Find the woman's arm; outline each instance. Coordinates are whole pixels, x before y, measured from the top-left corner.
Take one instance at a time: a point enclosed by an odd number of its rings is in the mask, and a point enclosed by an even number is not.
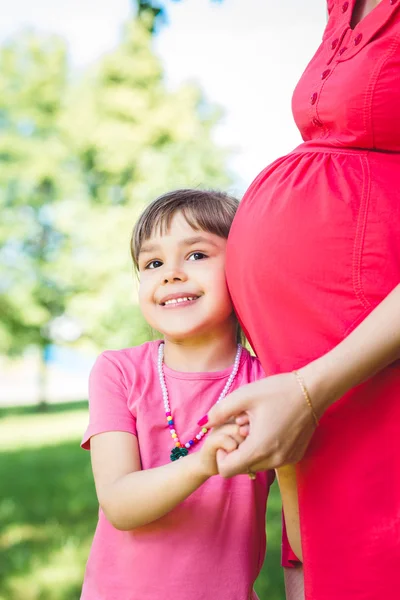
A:
[[[328,353],[300,370],[308,388],[316,412],[320,415],[333,403],[352,388],[366,380],[387,366],[400,358],[400,284],[337,346]]]
[[[219,453],[218,458],[219,471],[224,477],[246,472],[250,466],[253,470],[266,470],[297,462],[302,458],[315,429],[315,424],[295,376],[291,373],[283,373],[242,387],[229,395],[212,409],[208,416],[208,425],[212,427],[227,422],[233,417],[245,413],[250,424],[248,436],[236,451],[229,454]],[[349,390],[400,358],[400,285],[398,285],[346,338],[327,354],[300,369],[316,412],[320,417],[327,408]]]
[[[91,437],[91,459],[98,500],[107,518],[114,527],[121,530],[131,530],[155,521],[169,512],[196,490],[210,477],[218,473],[216,462],[216,453],[218,448],[223,448],[227,453],[235,449],[242,439],[238,434],[238,425],[229,424],[208,435],[200,450],[181,459],[153,469],[141,470],[138,442],[136,436],[125,432],[106,432]]]

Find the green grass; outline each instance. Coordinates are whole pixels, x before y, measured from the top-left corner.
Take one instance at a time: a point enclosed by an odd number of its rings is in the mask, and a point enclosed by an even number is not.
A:
[[[78,600],[84,567],[94,531],[98,509],[91,472],[89,454],[79,449],[79,438],[86,424],[86,410],[80,405],[72,404],[37,414],[33,409],[0,410],[0,600]],[[268,512],[268,556],[256,587],[261,600],[282,600],[284,596],[282,575],[280,567],[280,504],[279,495],[274,484],[270,497]]]

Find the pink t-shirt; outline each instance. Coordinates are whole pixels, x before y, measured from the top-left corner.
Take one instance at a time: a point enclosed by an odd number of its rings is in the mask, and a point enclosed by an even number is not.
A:
[[[86,569],[81,600],[159,600],[166,597],[176,600],[247,600],[255,597],[253,585],[263,563],[265,551],[265,509],[270,484],[273,480],[273,473],[258,473],[255,482],[243,475],[227,480],[217,476],[211,478],[169,514],[150,524],[131,531],[119,531],[109,523],[101,510]],[[149,342],[137,347],[105,352],[97,359],[90,376],[89,393],[90,422],[82,442],[82,448],[89,449],[91,436],[108,431],[126,431],[138,437],[142,469],[148,469],[167,464],[172,446],[169,430],[166,425],[163,402],[157,370],[157,354],[159,342]],[[198,432],[197,422],[217,400],[231,372],[231,367],[217,372],[198,373],[178,372],[163,366],[171,409],[177,431],[182,441],[186,441]],[[260,362],[244,349],[239,369],[231,390],[264,377]]]

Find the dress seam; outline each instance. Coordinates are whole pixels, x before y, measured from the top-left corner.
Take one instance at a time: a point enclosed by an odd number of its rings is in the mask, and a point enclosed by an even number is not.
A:
[[[364,309],[352,322],[346,329],[343,335],[342,339],[344,339],[362,322],[370,313],[373,309],[374,308],[372,305],[367,308]]]
[[[368,209],[369,205],[370,191],[370,171],[368,158],[365,156],[361,156],[360,159],[363,175],[363,184],[357,221],[353,255],[353,272],[352,276],[353,282],[353,288],[356,296],[364,309],[368,309],[372,304],[367,300],[362,283],[362,261],[365,235]]]
[[[366,93],[365,105],[365,109],[363,112],[363,124],[366,137],[368,137],[368,123],[371,123],[371,148],[376,149],[374,121],[372,112],[373,102],[373,98],[375,94],[377,84],[379,80],[379,76],[385,64],[393,55],[398,45],[399,34],[396,34],[390,46],[378,63],[372,75],[369,87]]]

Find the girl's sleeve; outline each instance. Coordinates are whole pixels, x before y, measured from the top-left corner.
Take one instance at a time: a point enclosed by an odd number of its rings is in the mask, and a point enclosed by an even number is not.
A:
[[[295,554],[291,548],[287,535],[285,523],[284,518],[282,513],[282,534],[281,561],[282,567],[287,568],[294,568],[299,566],[302,564]]]
[[[81,443],[81,447],[90,450],[90,438],[97,434],[112,431],[122,431],[137,435],[136,424],[136,419],[129,409],[127,401],[128,393],[125,378],[120,366],[107,353],[103,353],[97,359],[92,369],[89,379],[89,424]]]

